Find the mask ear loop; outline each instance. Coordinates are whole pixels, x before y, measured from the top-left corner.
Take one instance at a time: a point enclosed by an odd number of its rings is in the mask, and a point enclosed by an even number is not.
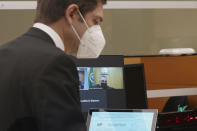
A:
[[[80,42],[81,40],[81,39],[75,28],[74,28],[72,24],[71,27],[74,32],[79,40]]]
[[[89,27],[86,21],[80,11],[78,9],[78,12],[80,16],[84,22],[88,30]]]
[[[80,16],[84,22],[86,27],[87,27],[87,30],[89,28],[88,25],[80,11],[78,9],[78,12]],[[75,28],[74,28],[72,24],[71,27],[74,32],[79,40],[80,42],[81,40],[81,39]]]

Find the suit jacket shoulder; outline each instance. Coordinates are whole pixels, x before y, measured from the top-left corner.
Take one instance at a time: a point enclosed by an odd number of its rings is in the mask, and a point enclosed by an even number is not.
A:
[[[14,40],[0,47],[0,66],[1,64],[0,73],[0,105],[3,105],[0,111],[0,131],[7,131],[8,127],[12,131],[16,130],[25,131],[34,131],[34,129],[40,131],[61,131],[65,130],[72,131],[85,131],[85,123],[82,117],[78,89],[78,76],[75,64],[69,56],[55,46],[51,38],[44,32],[35,28],[31,28],[28,32]]]

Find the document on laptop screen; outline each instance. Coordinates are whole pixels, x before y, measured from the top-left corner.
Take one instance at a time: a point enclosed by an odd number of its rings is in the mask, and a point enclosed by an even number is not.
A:
[[[152,112],[92,112],[92,115],[90,123],[89,131],[151,131],[151,129],[153,125],[153,121],[154,113]]]

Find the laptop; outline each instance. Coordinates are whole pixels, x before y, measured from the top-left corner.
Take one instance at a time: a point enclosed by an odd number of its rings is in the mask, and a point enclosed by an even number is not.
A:
[[[157,110],[147,109],[90,109],[88,113],[87,124],[88,131],[155,131],[156,127],[157,118],[158,112]]]

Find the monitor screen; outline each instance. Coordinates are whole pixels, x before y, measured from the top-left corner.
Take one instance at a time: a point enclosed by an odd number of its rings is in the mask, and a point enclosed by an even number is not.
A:
[[[134,110],[129,111],[129,110],[120,110],[105,111],[105,109],[102,111],[91,111],[89,114],[87,123],[88,129],[88,131],[155,131],[157,114],[157,110]]]
[[[92,112],[92,117],[89,131],[151,131],[154,113],[150,112],[143,113],[141,112],[94,112],[93,114]]]
[[[96,89],[94,90],[105,89],[123,89],[123,71],[122,67],[78,67],[79,79],[79,84],[80,82],[79,89],[82,90],[91,90]]]
[[[124,89],[123,76],[123,56],[118,56],[114,55],[116,56],[101,56],[97,59],[80,59],[76,60],[76,63],[79,76],[79,85],[82,110],[82,112],[87,112],[91,108],[126,108],[126,101]]]

